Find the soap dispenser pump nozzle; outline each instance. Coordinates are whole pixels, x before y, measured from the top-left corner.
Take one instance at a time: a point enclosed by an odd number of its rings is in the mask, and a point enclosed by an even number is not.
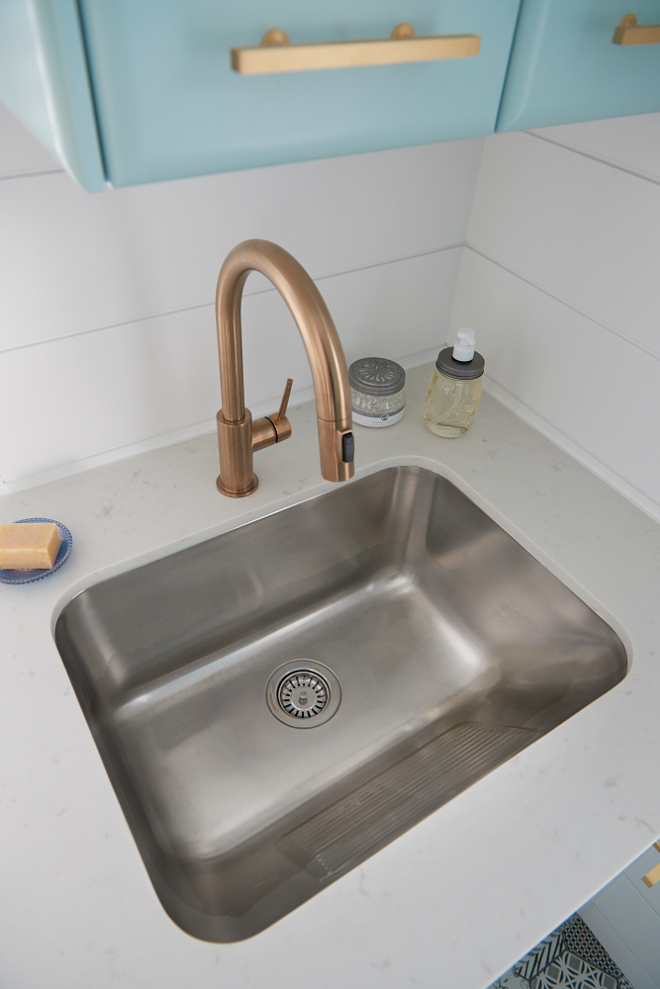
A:
[[[471,361],[474,356],[476,344],[475,334],[472,329],[465,327],[458,330],[457,337],[452,353],[452,357],[456,360],[463,362]]]

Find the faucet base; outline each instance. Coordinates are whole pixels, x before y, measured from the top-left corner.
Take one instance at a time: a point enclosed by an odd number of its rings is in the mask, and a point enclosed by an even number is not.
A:
[[[236,498],[248,496],[254,492],[258,486],[258,478],[256,474],[253,474],[251,484],[247,489],[238,491],[226,487],[223,482],[221,475],[217,476],[216,485],[221,494]]]
[[[245,408],[243,418],[232,422],[226,419],[221,408],[216,417],[221,473],[217,480],[218,491],[229,497],[241,497],[249,495],[256,489],[258,482],[253,472],[253,458],[252,453],[253,425],[250,411]],[[275,430],[269,422],[269,430],[273,437],[271,442],[275,442]]]

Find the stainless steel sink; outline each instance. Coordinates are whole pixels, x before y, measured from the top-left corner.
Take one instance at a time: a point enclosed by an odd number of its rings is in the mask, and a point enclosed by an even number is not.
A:
[[[56,642],[158,896],[172,919],[191,935],[211,941],[236,941],[261,931],[619,682],[627,672],[626,650],[611,628],[449,481],[422,468],[390,468],[84,590],[66,605],[56,624]]]

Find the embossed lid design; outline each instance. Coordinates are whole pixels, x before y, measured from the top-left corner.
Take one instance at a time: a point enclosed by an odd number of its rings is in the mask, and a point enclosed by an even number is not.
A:
[[[357,360],[350,365],[348,373],[351,387],[357,391],[368,395],[381,396],[396,394],[405,386],[406,372],[398,363],[382,358],[370,357]]]

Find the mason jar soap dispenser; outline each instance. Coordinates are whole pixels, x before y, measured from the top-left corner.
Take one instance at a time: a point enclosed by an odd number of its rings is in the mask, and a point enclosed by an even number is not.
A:
[[[473,423],[481,395],[485,361],[482,355],[475,351],[475,332],[467,327],[458,331],[455,347],[446,347],[439,353],[429,385],[424,408],[424,418],[428,429],[436,435],[451,438],[459,436],[466,432]]]

